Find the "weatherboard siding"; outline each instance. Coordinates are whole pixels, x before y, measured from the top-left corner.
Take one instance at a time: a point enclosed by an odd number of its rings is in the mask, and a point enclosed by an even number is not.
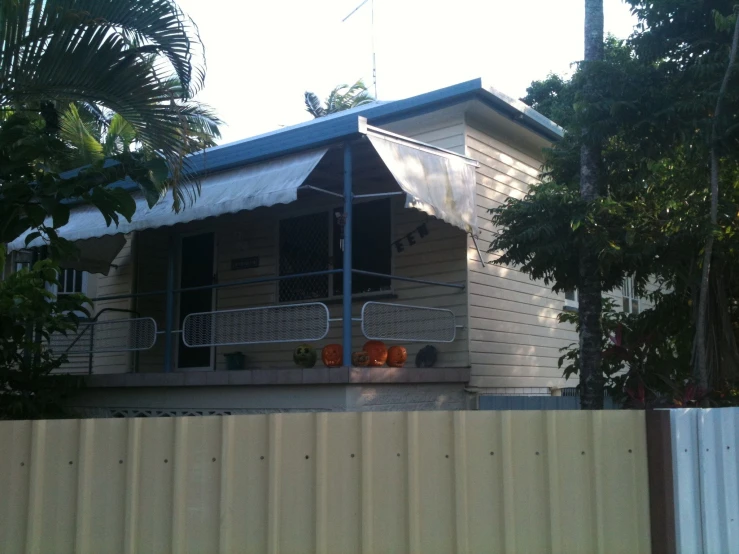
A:
[[[106,296],[127,295],[133,293],[133,262],[132,235],[128,235],[124,246],[114,260],[108,275],[94,274],[88,274],[87,295],[92,298]],[[100,353],[93,355],[93,373],[124,373],[129,371],[131,367],[132,354],[128,352]],[[71,356],[68,362],[55,371],[58,373],[89,373],[89,355]],[[125,310],[132,310],[132,300],[128,299],[94,302],[92,315],[98,314],[106,308]],[[132,313],[109,311],[100,314],[99,321],[108,321],[116,319],[126,319],[135,317]]]
[[[466,126],[464,120],[457,116],[450,116],[438,117],[431,113],[421,117],[396,122],[382,127],[390,131],[421,142],[429,144],[464,155],[465,151],[465,134]]]
[[[564,295],[554,293],[542,281],[535,281],[514,267],[495,265],[496,254],[486,252],[496,231],[488,210],[502,204],[509,197],[522,198],[530,187],[538,182],[541,162],[536,153],[517,150],[495,137],[494,130],[481,130],[471,121],[466,128],[466,154],[480,162],[477,171],[477,212],[480,229],[479,245],[486,265],[482,267],[475,244],[469,238],[467,246],[470,355],[472,374],[470,385],[485,388],[508,387],[560,387],[564,385],[558,365],[559,349],[577,341],[577,335],[571,326],[559,323],[557,318],[564,308]]]

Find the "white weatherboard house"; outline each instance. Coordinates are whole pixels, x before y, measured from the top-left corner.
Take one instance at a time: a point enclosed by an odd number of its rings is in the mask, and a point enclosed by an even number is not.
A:
[[[568,300],[516,270],[492,264],[493,256],[486,253],[494,231],[488,211],[510,196],[521,197],[538,180],[543,150],[562,136],[562,129],[530,108],[474,80],[404,100],[378,102],[249,139],[213,148],[193,157],[203,191],[194,205],[174,214],[169,195],[150,211],[142,198],[132,222],[109,228],[95,208],[76,207],[60,235],[79,242],[82,260],[68,266],[58,293],[82,291],[95,300],[95,319],[80,328],[80,336],[56,342],[71,357],[64,371],[89,374],[86,389],[70,403],[91,413],[122,415],[328,410],[411,409],[458,409],[475,407],[478,394],[548,395],[566,385],[557,366],[559,348],[576,341],[576,333],[556,320]],[[408,362],[404,368],[352,367],[351,355],[370,338],[408,347]],[[342,367],[326,368],[319,359],[314,368],[297,368],[291,357],[300,343],[344,345]],[[419,348],[432,344],[438,352],[434,367],[416,368],[414,361]],[[24,263],[23,237],[10,245],[15,265]]]

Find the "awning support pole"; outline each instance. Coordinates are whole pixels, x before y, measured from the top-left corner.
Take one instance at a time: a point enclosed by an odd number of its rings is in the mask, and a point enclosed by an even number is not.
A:
[[[392,192],[376,193],[356,195],[354,197],[355,199],[374,198],[381,198],[393,196],[403,195],[408,194],[403,191],[396,191]]]
[[[478,244],[476,237],[470,233],[470,235],[477,250],[481,265],[484,267],[486,266],[484,259]]]
[[[164,371],[169,372],[173,371],[173,343],[172,339],[173,331],[174,307],[174,291],[175,269],[175,240],[174,236],[170,236],[168,246],[167,264],[166,301],[165,336]]]
[[[344,240],[343,263],[343,320],[342,324],[343,332],[342,336],[343,350],[343,364],[346,368],[351,366],[352,350],[352,229],[353,225],[352,204],[352,152],[350,143],[344,143],[344,185],[343,189],[344,203]]]
[[[337,197],[342,198],[343,198],[343,195],[325,189],[310,185],[304,185],[298,190],[304,189],[308,189],[312,190]]]

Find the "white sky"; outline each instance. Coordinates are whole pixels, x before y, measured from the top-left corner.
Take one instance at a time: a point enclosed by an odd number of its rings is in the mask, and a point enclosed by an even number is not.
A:
[[[179,0],[179,4],[197,23],[206,51],[208,68],[205,87],[198,98],[214,107],[226,124],[221,131],[225,143],[310,119],[304,110],[303,92],[310,89],[323,99],[334,86],[361,78],[371,87],[372,79],[370,0],[345,23],[341,22],[362,0]],[[511,96],[521,97],[532,80],[545,77],[548,72],[567,73],[572,62],[582,58],[584,0],[374,0],[374,25],[378,94],[381,100],[400,99],[478,77]],[[630,34],[634,21],[622,0],[605,0],[605,30],[623,39]]]

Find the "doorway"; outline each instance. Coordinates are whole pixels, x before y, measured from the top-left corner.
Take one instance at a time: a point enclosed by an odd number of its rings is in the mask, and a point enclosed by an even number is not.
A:
[[[214,284],[215,242],[215,236],[213,232],[182,237],[180,245],[180,267],[179,288],[186,288],[210,285]],[[186,316],[192,313],[214,311],[214,289],[204,289],[193,291],[186,291],[179,294],[179,329],[183,329],[183,323]],[[177,368],[183,370],[203,369],[201,370],[213,369],[213,348],[208,346],[202,347],[187,347],[179,334]]]

